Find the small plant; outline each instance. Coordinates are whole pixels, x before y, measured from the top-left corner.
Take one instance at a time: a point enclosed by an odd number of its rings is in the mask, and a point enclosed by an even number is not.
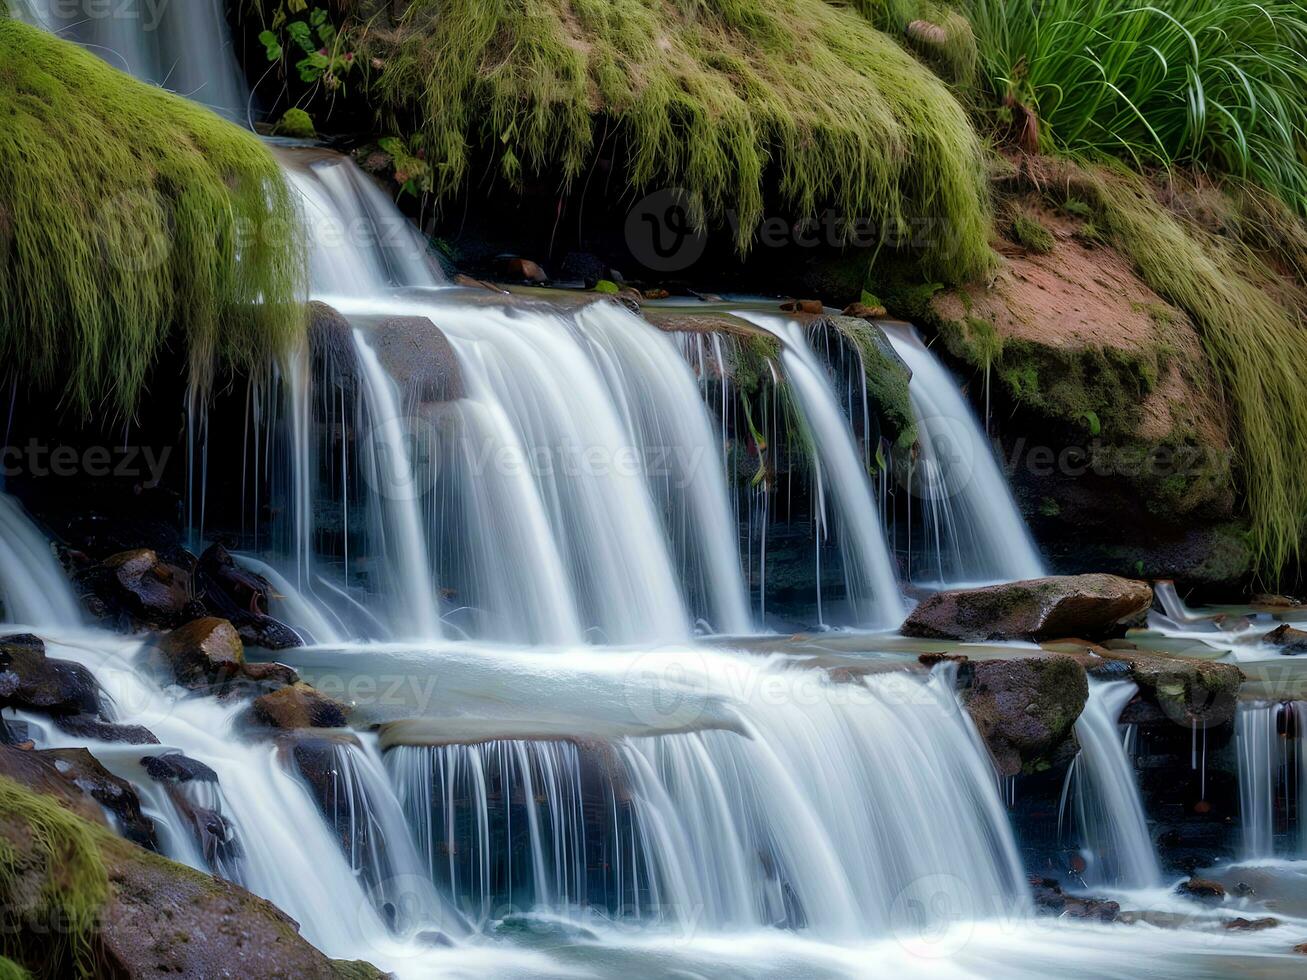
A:
[[[355,53],[344,44],[343,37],[332,22],[326,9],[317,7],[309,8],[306,0],[285,0],[276,8],[268,28],[258,35],[269,62],[278,63],[297,56],[294,66],[300,81],[310,85],[321,84],[330,91],[341,90],[355,63]],[[307,15],[291,19],[294,14]]]
[[[1013,240],[1029,251],[1042,255],[1051,253],[1054,249],[1056,241],[1051,231],[1047,228],[1034,216],[1022,210],[1014,212],[1010,228]]]

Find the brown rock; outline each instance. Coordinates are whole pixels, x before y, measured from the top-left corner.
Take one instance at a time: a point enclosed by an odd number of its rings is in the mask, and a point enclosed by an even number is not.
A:
[[[647,300],[659,300],[668,298],[670,294],[668,290],[660,288],[643,289],[643,298]]]
[[[1023,639],[1039,641],[1069,636],[1097,639],[1120,628],[1121,623],[1145,612],[1152,603],[1152,590],[1146,583],[1103,574],[1051,577],[969,589],[945,590],[928,597],[915,608],[901,628],[907,636],[974,641]]]
[[[170,670],[178,683],[193,691],[228,682],[241,675],[244,662],[243,644],[237,631],[229,621],[213,617],[206,617],[191,622],[170,632],[158,640],[154,647],[158,657]]]
[[[879,320],[887,317],[887,310],[882,306],[872,306],[859,302],[855,302],[846,307],[842,312],[843,316],[859,318],[869,320]]]
[[[1235,931],[1259,931],[1277,927],[1281,923],[1277,918],[1268,916],[1250,920],[1241,916],[1224,922],[1223,927],[1228,930]]]
[[[824,305],[821,300],[811,299],[789,300],[782,303],[779,308],[784,312],[801,313],[819,315],[824,312]]]
[[[506,277],[512,280],[526,282],[547,282],[549,278],[540,265],[533,261],[520,257],[512,257],[505,260],[502,264]]]
[[[962,691],[962,700],[990,751],[998,770],[1004,775],[1039,771],[1074,755],[1077,748],[1072,729],[1088,698],[1088,683],[1083,669],[1072,657],[1059,654],[1042,654],[1002,660],[970,661],[970,684]]]
[[[448,338],[431,320],[425,317],[391,317],[379,324],[372,333],[371,342],[378,357],[403,390],[409,390],[420,402],[444,402],[464,397],[465,389],[460,362]]]
[[[1281,655],[1291,656],[1307,653],[1307,631],[1299,630],[1287,624],[1283,624],[1263,636],[1262,642],[1278,648]]]
[[[1219,882],[1195,877],[1192,877],[1178,885],[1176,889],[1177,893],[1206,901],[1218,902],[1224,899],[1226,894],[1225,889]]]
[[[114,815],[121,833],[129,840],[151,850],[158,849],[153,821],[143,814],[136,790],[130,783],[112,774],[85,748],[46,749],[34,754],[50,761],[58,773]]]
[[[1122,718],[1126,723],[1147,720],[1142,710],[1154,706],[1161,715],[1154,720],[1166,718],[1187,728],[1223,725],[1234,716],[1239,690],[1245,676],[1235,664],[1192,659],[1141,650],[1117,650],[1105,648],[1099,653],[1103,657],[1128,664],[1131,677],[1140,688],[1140,697]]]
[[[351,708],[321,693],[304,683],[299,683],[257,698],[251,707],[250,718],[256,724],[284,730],[292,730],[308,728],[338,728],[345,727]]]

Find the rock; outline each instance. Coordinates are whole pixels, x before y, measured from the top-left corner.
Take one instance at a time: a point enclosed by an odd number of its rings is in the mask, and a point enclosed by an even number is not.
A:
[[[190,593],[190,574],[179,566],[163,561],[154,550],[142,548],[115,554],[104,560],[100,575],[93,576],[92,580],[107,586],[108,595],[100,595],[112,605],[120,606],[133,618],[152,627],[161,629],[172,628],[192,618],[199,610]]]
[[[1307,942],[1296,944],[1292,949],[1292,951],[1301,955],[1307,955]]]
[[[1296,629],[1288,624],[1283,624],[1263,636],[1262,643],[1278,647],[1281,655],[1291,656],[1307,653],[1307,631]]]
[[[307,728],[340,728],[345,726],[351,708],[315,690],[306,684],[299,683],[257,698],[251,707],[249,718],[255,724],[283,730],[293,730]]]
[[[1103,649],[1100,656],[1127,663],[1130,668],[1130,676],[1140,688],[1141,700],[1156,705],[1162,716],[1186,728],[1200,727],[1209,728],[1224,724],[1232,719],[1235,713],[1239,689],[1245,676],[1236,664],[1190,659],[1153,652]],[[1137,720],[1138,713],[1134,711],[1126,721]]]
[[[543,283],[548,281],[549,277],[539,265],[531,260],[520,257],[503,257],[499,263],[503,274],[508,280],[523,282]]]
[[[244,662],[243,644],[237,631],[228,620],[205,616],[173,630],[155,642],[153,649],[158,659],[170,670],[177,683],[191,690],[201,690],[226,684],[241,675]]]
[[[310,140],[317,138],[316,130],[311,116],[305,110],[295,107],[286,110],[279,121],[274,127],[272,132],[274,136],[281,136],[296,139]]]
[[[402,389],[414,394],[420,402],[443,402],[463,398],[465,391],[462,369],[457,355],[445,334],[427,317],[393,317],[380,322],[371,335],[372,345],[382,363]]]
[[[1184,895],[1204,901],[1219,902],[1223,900],[1226,894],[1225,889],[1219,882],[1195,877],[1191,877],[1177,886],[1176,890],[1178,894]]]
[[[308,308],[309,321],[308,334],[310,357],[314,367],[317,383],[330,385],[351,399],[356,389],[358,374],[357,353],[354,343],[352,326],[344,316],[332,307],[318,301],[310,301]]]
[[[1255,919],[1250,919],[1239,917],[1223,922],[1223,928],[1233,931],[1258,931],[1278,927],[1281,921],[1277,918],[1268,916]]]
[[[659,300],[668,298],[671,294],[668,290],[661,288],[651,288],[642,290],[642,295],[645,300]]]
[[[800,313],[820,315],[824,312],[824,305],[821,300],[811,299],[802,300],[788,300],[780,304],[780,309],[785,312]]]
[[[74,662],[47,658],[43,641],[29,634],[0,638],[0,707],[10,707],[55,715],[100,714],[101,698],[98,684],[88,668]]]
[[[136,725],[121,725],[109,722],[88,714],[57,716],[54,720],[55,725],[66,734],[89,740],[137,745],[158,744],[159,740],[148,728]]]
[[[969,589],[941,591],[919,603],[901,628],[906,636],[973,641],[1022,639],[1039,641],[1072,635],[1096,640],[1119,629],[1121,623],[1146,611],[1152,603],[1152,590],[1146,583],[1102,574],[1051,577]]]
[[[1072,729],[1088,698],[1088,685],[1084,670],[1074,658],[1060,654],[1040,654],[1003,660],[971,661],[970,685],[962,691],[962,700],[989,749],[1000,774],[1035,773],[1074,756],[1077,747]]]
[[[1282,609],[1299,608],[1303,605],[1300,600],[1292,597],[1276,594],[1259,593],[1252,596],[1249,601],[1251,606],[1268,609]]]
[[[51,761],[58,772],[116,817],[118,829],[128,840],[152,850],[158,849],[153,821],[142,813],[139,797],[131,784],[112,774],[85,748],[46,749],[35,754]]]
[[[264,684],[268,687],[268,692],[299,682],[299,675],[293,668],[281,663],[271,662],[260,662],[248,663],[243,666],[243,675],[250,680]]]
[[[245,644],[271,650],[289,649],[302,646],[303,642],[296,632],[268,615],[268,602],[271,586],[264,578],[241,567],[221,544],[215,543],[201,555],[196,568],[198,592],[210,613],[227,619],[234,625]]]
[[[161,783],[218,782],[218,776],[208,765],[178,752],[170,752],[159,755],[141,757],[141,762],[147,774],[154,780]]]
[[[563,258],[562,269],[562,277],[567,280],[579,281],[588,289],[592,289],[599,280],[613,279],[612,271],[608,264],[595,254],[584,252],[570,252]]]
[[[80,815],[65,797],[38,794],[11,780],[0,780],[0,837],[6,841],[10,873],[0,880],[0,897],[9,933],[4,954],[38,976],[71,976],[80,973],[127,978],[204,977],[290,977],[380,980],[384,975],[365,963],[331,961],[302,938],[295,923],[277,908],[236,885],[173,862],[145,850]],[[65,915],[71,909],[85,913],[51,930],[51,915]]]
[[[1079,897],[1066,895],[1054,879],[1031,875],[1030,882],[1032,895],[1036,908],[1054,915],[1070,918],[1112,922],[1116,921],[1120,915],[1119,903],[1103,899]]]
[[[0,776],[43,796],[55,798],[63,807],[90,822],[107,827],[108,823],[102,807],[56,768],[53,759],[40,752],[0,745]],[[0,780],[0,791],[4,784]]]
[[[877,305],[873,306],[858,302],[854,302],[842,310],[842,316],[873,320],[885,319],[888,315],[885,307]]]

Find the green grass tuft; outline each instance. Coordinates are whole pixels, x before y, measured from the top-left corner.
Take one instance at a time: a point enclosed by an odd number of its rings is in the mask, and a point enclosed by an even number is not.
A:
[[[872,221],[894,236],[924,238],[923,259],[932,273],[955,281],[983,277],[992,267],[988,197],[978,139],[964,110],[938,76],[857,12],[815,0],[415,0],[399,30],[356,26],[353,39],[365,65],[375,65],[366,83],[368,96],[401,131],[415,118],[427,158],[435,169],[434,192],[443,197],[465,190],[474,152],[490,149],[494,172],[513,183],[530,174],[559,173],[565,184],[582,176],[603,142],[615,151],[633,191],[680,186],[689,192],[694,219],[702,225],[723,223],[733,213],[736,245],[745,252],[764,213],[764,188],[776,187],[780,205],[799,218],[830,206],[847,221]]]
[[[1024,248],[1037,254],[1049,254],[1054,250],[1056,242],[1053,234],[1037,217],[1018,208],[1013,213],[1010,229],[1013,239]]]
[[[304,327],[304,312],[296,294],[305,275],[292,195],[272,157],[253,135],[178,97],[133,80],[78,47],[14,20],[0,19],[0,170],[8,185],[0,205],[0,360],[25,383],[59,391],[73,411],[132,413],[151,365],[167,346],[187,351],[193,376],[203,385],[219,364],[249,370],[286,349]]]

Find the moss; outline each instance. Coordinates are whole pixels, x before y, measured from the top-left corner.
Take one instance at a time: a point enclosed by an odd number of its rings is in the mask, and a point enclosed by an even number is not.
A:
[[[0,362],[20,369],[26,382],[60,391],[73,410],[132,412],[152,362],[174,341],[189,353],[192,374],[206,384],[218,364],[247,369],[286,349],[303,328],[303,310],[295,294],[305,272],[299,243],[292,239],[294,201],[273,158],[256,138],[188,101],[135,81],[79,48],[15,20],[0,20],[0,169],[9,184],[0,212]]]
[[[0,957],[0,980],[30,980],[31,974],[21,966],[8,958]],[[0,0],[0,12],[3,12],[3,0]]]
[[[917,427],[911,404],[909,388],[911,373],[894,351],[888,339],[878,327],[862,319],[841,316],[829,318],[836,329],[859,353],[867,386],[867,396],[881,422],[882,430],[890,439],[896,449],[909,449],[917,441]]]
[[[1013,215],[1009,229],[1014,240],[1024,248],[1037,254],[1048,254],[1052,252],[1056,243],[1053,233],[1041,223],[1037,217],[1022,210],[1017,210]]]
[[[285,112],[273,130],[273,134],[298,139],[312,139],[316,137],[316,128],[310,115],[303,109],[292,107]]]
[[[600,279],[594,286],[594,291],[597,292],[610,295],[618,295],[620,292],[620,287],[613,281],[604,279]]]
[[[746,252],[764,212],[764,187],[775,187],[779,202],[800,219],[829,206],[846,221],[846,234],[861,230],[853,222],[874,222],[889,235],[920,239],[926,267],[935,275],[962,281],[987,274],[995,262],[988,241],[991,224],[979,142],[966,114],[942,80],[862,16],[822,0],[704,0],[690,5],[664,0],[414,0],[399,30],[351,29],[364,64],[376,65],[365,83],[369,97],[397,127],[416,117],[423,147],[436,170],[435,192],[443,198],[464,189],[477,150],[492,154],[492,171],[515,184],[528,175],[557,173],[566,186],[587,171],[601,146],[615,155],[631,188],[682,187],[689,193],[692,217],[699,226],[732,220],[738,249]]]
[[[38,936],[58,935],[58,940],[44,950],[45,972],[91,976],[93,965],[92,943],[100,916],[109,896],[108,875],[97,846],[92,826],[61,807],[55,800],[30,792],[9,778],[0,776],[0,822],[8,834],[17,833],[29,835],[31,845],[20,849],[10,840],[0,837],[0,898],[9,919],[3,937],[3,953],[18,954],[29,931]]]

